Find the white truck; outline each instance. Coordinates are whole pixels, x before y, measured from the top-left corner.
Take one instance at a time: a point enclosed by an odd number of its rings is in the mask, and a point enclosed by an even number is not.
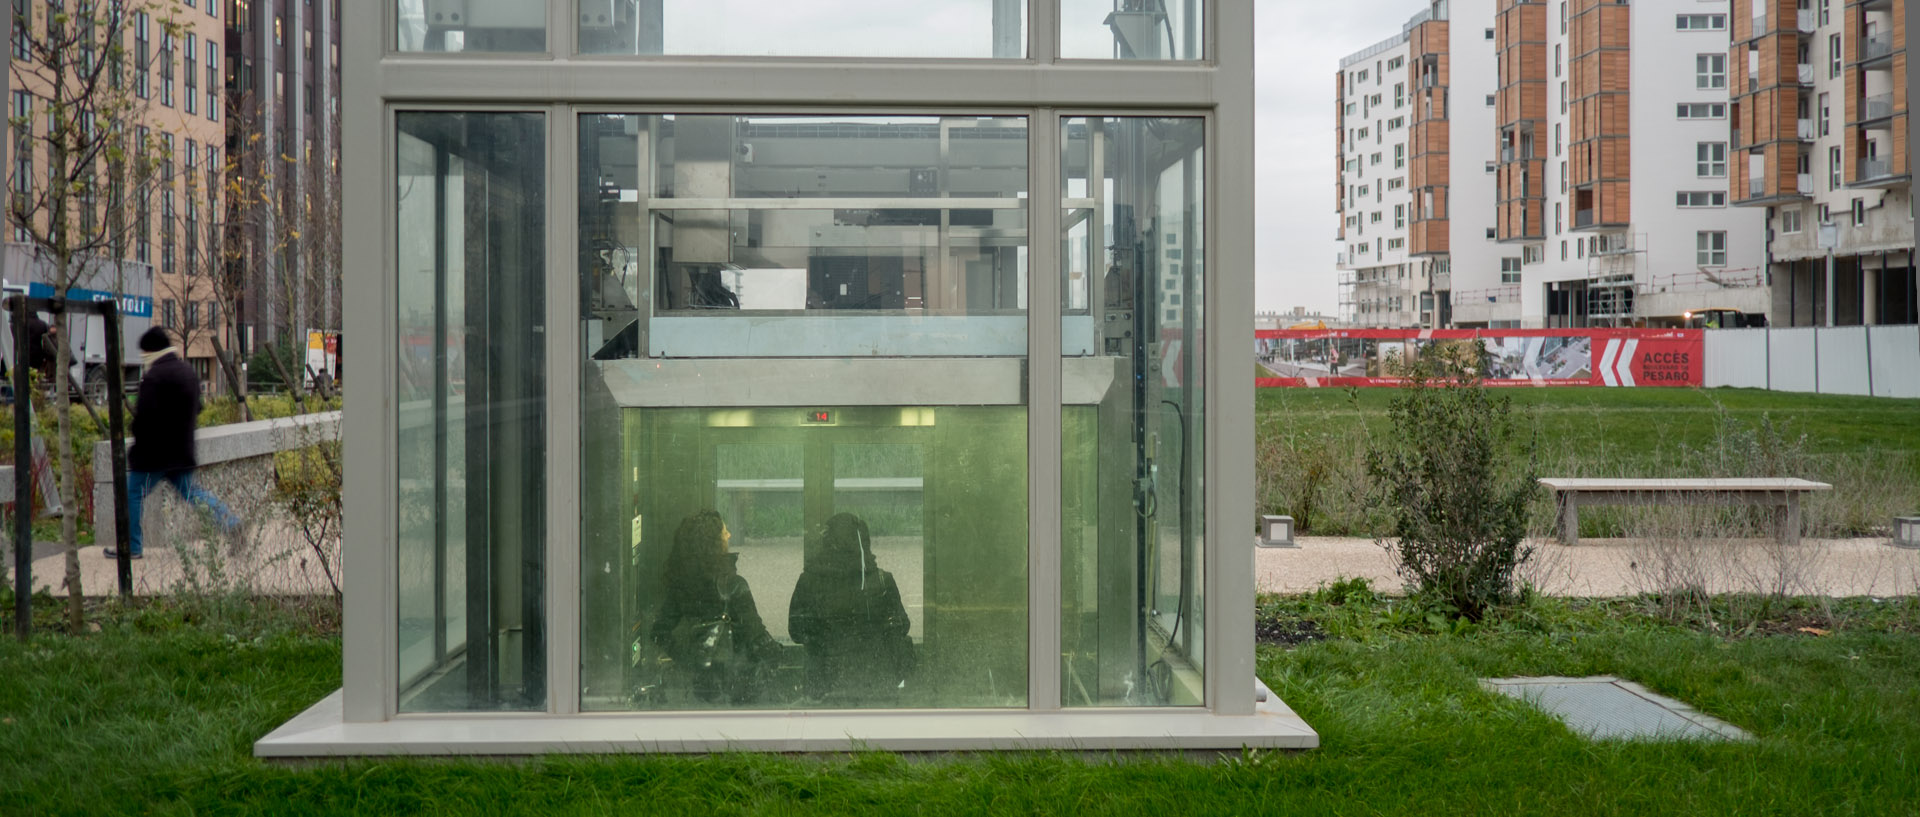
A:
[[[132,261],[111,262],[94,260],[88,262],[83,286],[70,287],[64,294],[70,301],[83,302],[118,299],[122,323],[122,352],[118,363],[122,368],[124,386],[131,391],[139,381],[142,366],[136,340],[152,325],[154,306],[152,297],[153,273],[150,264]],[[108,381],[105,327],[101,317],[73,309],[64,315],[58,333],[74,354],[71,376],[84,390],[90,403],[104,404]],[[30,297],[49,298],[56,294],[50,282],[52,265],[29,245],[9,243],[5,247],[4,264],[0,266],[0,288],[6,296],[25,294]],[[0,310],[0,348],[10,373],[20,359],[15,350],[11,310]],[[40,318],[51,323],[51,315],[41,313]]]

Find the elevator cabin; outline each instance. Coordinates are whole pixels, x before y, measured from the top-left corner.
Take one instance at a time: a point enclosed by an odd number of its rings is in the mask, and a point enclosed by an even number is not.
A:
[[[1028,123],[1024,117],[587,115],[579,120],[581,425],[581,709],[592,710],[1022,707],[1029,687],[1029,412],[1056,408],[1029,405],[1028,277],[1058,279],[1062,288],[1062,645],[1059,668],[1066,705],[1201,704],[1202,407],[1200,397],[1202,126],[1194,119],[1062,119],[1062,270],[1030,269]],[[845,512],[867,523],[875,565],[894,576],[908,620],[915,668],[905,682],[880,694],[821,696],[804,683],[808,658],[788,627],[789,602],[830,518]],[[707,508],[720,512],[755,611],[780,649],[743,699],[703,700],[652,635],[666,594],[666,564],[682,521]]]

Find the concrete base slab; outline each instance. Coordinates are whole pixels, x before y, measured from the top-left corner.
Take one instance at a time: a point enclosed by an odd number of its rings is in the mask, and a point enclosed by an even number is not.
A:
[[[1564,721],[1570,729],[1597,740],[1750,740],[1745,731],[1693,709],[1683,702],[1657,694],[1636,683],[1608,676],[1581,677],[1529,677],[1481,680],[1486,688],[1527,702]]]
[[[505,715],[496,713],[409,715],[378,723],[344,723],[342,695],[338,690],[254,744],[256,757],[286,759],[383,755],[502,756],[565,753],[706,753],[726,751],[778,752],[1060,750],[1076,751],[1167,750],[1311,749],[1319,747],[1318,735],[1276,696],[1267,695],[1251,716],[1220,716],[1199,708],[1130,710],[1101,709],[1049,711],[869,711],[682,713],[547,715]]]

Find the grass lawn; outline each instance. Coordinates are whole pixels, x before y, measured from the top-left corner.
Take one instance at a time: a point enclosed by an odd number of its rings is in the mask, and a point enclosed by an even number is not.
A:
[[[1811,535],[1865,535],[1889,525],[1892,515],[1920,510],[1920,400],[1781,393],[1747,389],[1611,388],[1500,388],[1528,418],[1520,436],[1537,441],[1539,476],[1748,476],[1769,470],[1832,483],[1836,490],[1812,499],[1808,512]],[[1371,436],[1391,434],[1386,407],[1399,391],[1393,388],[1341,389],[1269,388],[1256,390],[1256,418],[1258,501],[1261,513],[1290,513],[1307,533],[1366,535],[1377,524],[1367,516],[1364,452]],[[1588,530],[1583,512],[1583,535],[1620,535],[1618,531]],[[1537,515],[1545,523],[1549,509],[1543,498]],[[1604,512],[1593,519],[1604,527],[1610,520]]]
[[[180,609],[108,613],[101,632],[0,645],[0,814],[608,814],[612,813],[1337,814],[1912,814],[1920,812],[1920,683],[1920,602],[1775,605],[1729,637],[1659,622],[1634,601],[1584,605],[1537,600],[1489,624],[1465,626],[1427,619],[1403,600],[1326,595],[1263,600],[1262,632],[1310,636],[1293,647],[1260,646],[1259,673],[1323,735],[1323,749],[1291,755],[1253,752],[1208,765],[1160,757],[1115,762],[1052,754],[913,759],[894,755],[551,758],[520,762],[365,760],[292,768],[252,760],[249,743],[339,684],[339,643],[330,633],[268,614],[229,616],[226,624],[193,623]],[[1591,743],[1520,704],[1478,690],[1481,675],[1618,674],[1675,695],[1758,736],[1752,744]],[[1809,621],[1832,633],[1821,638],[1794,630]]]

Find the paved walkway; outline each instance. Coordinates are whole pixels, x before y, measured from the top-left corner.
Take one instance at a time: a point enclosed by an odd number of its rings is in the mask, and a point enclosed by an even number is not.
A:
[[[1536,557],[1522,574],[1548,595],[1602,597],[1629,595],[1696,583],[1713,592],[1783,592],[1794,595],[1881,596],[1920,594],[1920,550],[1893,547],[1886,539],[1805,540],[1789,548],[1767,540],[1699,541],[1661,546],[1642,540],[1586,539],[1571,548],[1550,540],[1535,541]],[[1341,577],[1365,577],[1377,588],[1396,589],[1403,586],[1386,551],[1368,538],[1302,537],[1298,549],[1256,548],[1256,585],[1261,592],[1304,593]]]
[[[314,554],[291,527],[277,523],[268,531],[258,531],[238,553],[230,551],[226,544],[196,540],[174,545],[147,543],[143,559],[132,561],[133,592],[138,595],[157,595],[196,585],[209,590],[245,587],[262,594],[284,595],[332,593],[332,587]],[[79,553],[84,596],[103,596],[118,593],[117,562],[104,556],[104,545],[84,546]],[[36,542],[32,581],[37,591],[44,588],[53,595],[64,597],[65,555],[55,548],[48,556]]]
[[[1535,541],[1536,557],[1522,574],[1547,594],[1566,596],[1595,597],[1630,595],[1685,584],[1703,585],[1711,592],[1783,592],[1796,595],[1885,596],[1920,594],[1920,550],[1893,547],[1883,539],[1805,540],[1796,547],[1784,547],[1767,540],[1699,541],[1667,548],[1636,539],[1586,539],[1573,548],[1548,540]],[[193,578],[205,585],[217,560],[217,580],[272,594],[328,593],[332,588],[318,562],[292,530],[274,530],[253,538],[255,544],[238,555],[194,541],[183,551],[164,545],[150,547],[146,558],[133,563],[136,594],[165,593]],[[1395,589],[1402,585],[1385,550],[1366,538],[1302,537],[1299,549],[1255,548],[1256,587],[1262,592],[1303,593],[1343,577],[1365,577],[1378,588]],[[99,546],[88,546],[80,554],[84,593],[105,596],[117,590],[117,568]],[[64,555],[35,548],[34,585],[63,596]]]

